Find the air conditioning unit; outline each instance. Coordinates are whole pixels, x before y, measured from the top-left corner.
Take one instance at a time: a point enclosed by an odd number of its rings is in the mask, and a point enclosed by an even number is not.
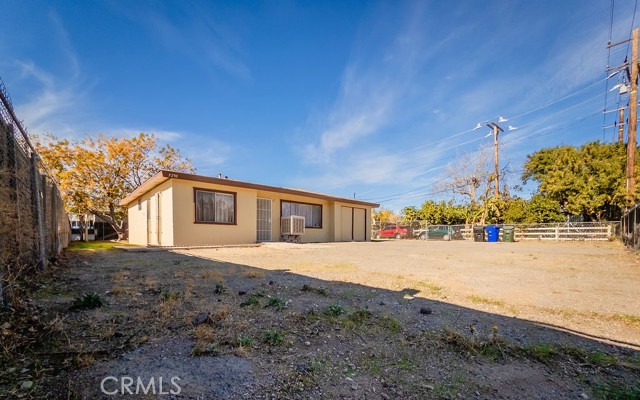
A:
[[[297,236],[305,234],[305,217],[292,215],[293,216],[281,217],[281,234],[286,235]]]

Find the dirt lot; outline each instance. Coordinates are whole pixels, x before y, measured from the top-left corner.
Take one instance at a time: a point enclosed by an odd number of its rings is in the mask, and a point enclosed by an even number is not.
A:
[[[640,281],[639,259],[615,243],[492,243],[417,241],[384,241],[380,242],[294,245],[277,243],[251,248],[196,249],[187,251],[128,252],[120,250],[71,250],[55,272],[38,283],[33,302],[34,318],[51,333],[0,370],[0,398],[112,398],[101,392],[101,380],[113,376],[104,389],[123,392],[122,377],[140,377],[146,386],[153,377],[154,388],[138,398],[346,398],[473,398],[477,399],[640,398],[640,302],[636,296]],[[94,292],[93,303],[109,302],[101,307],[70,309],[76,297]],[[177,377],[180,393],[172,393],[171,379]],[[162,376],[166,394],[159,394],[158,380]],[[3,336],[11,329],[5,322]]]
[[[640,259],[634,254],[625,251],[620,243],[548,242],[490,243],[396,240],[369,243],[344,243],[318,244],[302,246],[277,243],[254,249],[211,249],[193,250],[182,253],[204,258],[273,270],[286,270],[293,273],[329,281],[345,282],[394,291],[409,290],[417,291],[413,296],[438,300],[496,314],[521,318],[574,330],[583,334],[596,336],[640,347],[640,300],[637,293],[640,286]]]

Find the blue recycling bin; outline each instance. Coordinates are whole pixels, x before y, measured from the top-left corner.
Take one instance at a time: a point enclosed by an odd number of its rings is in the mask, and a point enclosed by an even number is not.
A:
[[[498,242],[499,240],[499,233],[500,227],[495,225],[488,225],[486,228],[487,237],[487,241],[490,242]]]

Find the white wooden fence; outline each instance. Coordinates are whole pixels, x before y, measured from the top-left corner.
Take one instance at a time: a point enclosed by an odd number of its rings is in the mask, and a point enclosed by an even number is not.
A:
[[[547,226],[535,225],[516,225],[515,234],[515,240],[540,240],[563,241],[606,241],[611,240],[618,236],[620,232],[620,222],[608,222],[606,223],[589,223],[567,224],[548,224]]]

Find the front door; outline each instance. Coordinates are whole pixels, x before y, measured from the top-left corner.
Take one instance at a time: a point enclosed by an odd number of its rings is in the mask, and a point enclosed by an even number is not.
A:
[[[272,199],[258,198],[257,201],[257,242],[267,242],[272,240]]]
[[[153,245],[151,246],[161,245],[161,231],[160,208],[160,192],[155,196],[151,196],[147,201],[147,245]]]

